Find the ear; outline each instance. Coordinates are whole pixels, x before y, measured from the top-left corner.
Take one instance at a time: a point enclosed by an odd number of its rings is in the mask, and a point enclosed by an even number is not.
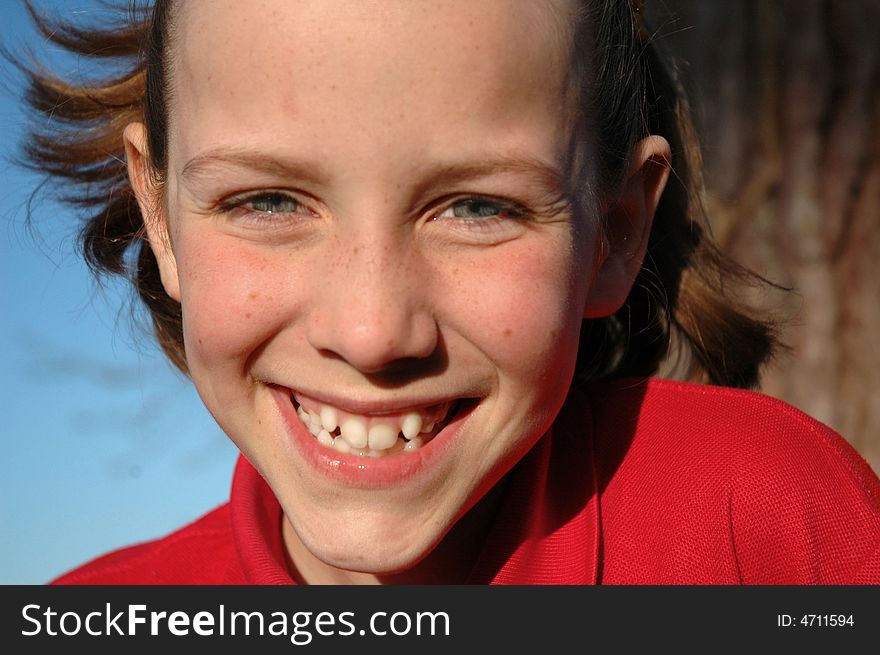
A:
[[[621,192],[606,213],[604,243],[599,253],[594,275],[585,306],[584,318],[597,318],[611,315],[623,305],[641,268],[646,251],[654,214],[669,176],[671,156],[669,144],[663,137],[652,135],[634,145],[626,180]]]
[[[147,147],[147,135],[145,125],[139,122],[127,125],[123,134],[129,180],[137,200],[143,219],[148,242],[158,263],[161,281],[166,292],[170,297],[180,302],[180,290],[176,260],[169,235],[167,215],[158,190],[152,180],[149,170],[149,155]]]

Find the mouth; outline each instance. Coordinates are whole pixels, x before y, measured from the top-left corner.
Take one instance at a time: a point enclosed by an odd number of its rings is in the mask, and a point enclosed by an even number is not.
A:
[[[317,442],[329,450],[339,453],[363,457],[380,458],[399,456],[416,451],[425,446],[451,422],[458,412],[462,403],[462,399],[444,401],[431,404],[375,413],[355,413],[309,397],[295,391],[290,391],[289,398],[301,423]]]

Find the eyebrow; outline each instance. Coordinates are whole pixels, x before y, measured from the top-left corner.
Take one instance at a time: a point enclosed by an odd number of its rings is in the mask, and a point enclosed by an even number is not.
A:
[[[549,190],[561,194],[566,194],[568,190],[567,178],[559,167],[538,158],[514,153],[509,155],[492,155],[476,161],[456,162],[441,162],[428,167],[416,188],[417,193],[422,193],[435,186],[456,184],[500,174],[529,175]],[[329,174],[317,164],[238,148],[218,148],[193,157],[184,165],[181,174],[184,179],[191,181],[210,176],[215,168],[235,167],[244,168],[274,176],[290,178],[316,184],[323,184],[330,178]]]
[[[566,177],[560,168],[542,160],[531,156],[514,154],[488,157],[477,161],[461,163],[444,163],[431,167],[423,179],[426,181],[417,187],[420,192],[439,184],[456,184],[500,174],[526,175],[532,177],[542,186],[554,193],[566,194],[569,186]]]
[[[244,168],[274,176],[289,177],[308,182],[321,183],[329,177],[319,166],[288,158],[274,156],[245,149],[233,148],[218,148],[193,157],[182,167],[181,176],[188,181],[195,181],[199,178],[210,176],[216,168],[224,168],[229,167]]]

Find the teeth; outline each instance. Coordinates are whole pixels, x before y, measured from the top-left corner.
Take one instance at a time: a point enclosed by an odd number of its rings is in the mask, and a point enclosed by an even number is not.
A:
[[[365,425],[363,421],[357,418],[352,417],[345,420],[340,427],[341,436],[352,448],[359,449],[365,448],[368,444],[368,433]]]
[[[420,433],[422,426],[422,416],[416,412],[410,412],[404,416],[401,427],[401,431],[406,439],[411,439]]]
[[[369,448],[376,450],[386,450],[390,448],[397,442],[398,434],[398,430],[393,426],[386,424],[376,424],[370,428],[368,438]]]
[[[417,450],[431,440],[438,421],[444,420],[449,413],[450,403],[424,410],[382,415],[358,415],[339,410],[335,407],[310,401],[304,407],[294,398],[297,414],[308,431],[323,445],[341,452],[367,457],[379,457]]]
[[[338,427],[336,410],[332,407],[324,405],[320,412],[320,420],[323,428],[328,432],[332,432]]]

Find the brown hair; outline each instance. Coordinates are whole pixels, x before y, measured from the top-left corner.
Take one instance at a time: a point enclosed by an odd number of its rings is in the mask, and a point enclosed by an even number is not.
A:
[[[633,144],[648,134],[662,134],[671,144],[673,176],[662,197],[654,219],[645,262],[625,305],[611,317],[583,321],[576,373],[579,382],[617,376],[655,374],[664,361],[675,361],[689,379],[744,387],[757,385],[760,367],[771,356],[776,343],[772,321],[740,299],[744,290],[763,281],[725,257],[711,241],[701,199],[702,185],[700,156],[684,92],[673,69],[641,25],[640,7],[621,0],[588,0],[581,2],[574,27],[572,71],[579,96],[577,126],[591,125],[600,190],[612,196],[623,182]],[[29,7],[35,23],[47,40],[73,53],[111,64],[122,74],[86,83],[69,83],[38,69],[23,68],[28,78],[27,103],[54,120],[36,125],[23,147],[30,165],[56,179],[76,183],[62,197],[74,206],[92,211],[80,232],[84,257],[95,272],[128,275],[151,315],[157,340],[174,365],[187,373],[180,305],[164,292],[153,253],[145,239],[142,217],[127,178],[121,132],[130,121],[143,120],[147,126],[151,166],[160,183],[166,166],[167,46],[173,26],[170,0],[155,0],[152,7],[132,8],[122,24],[87,28],[41,16]]]

